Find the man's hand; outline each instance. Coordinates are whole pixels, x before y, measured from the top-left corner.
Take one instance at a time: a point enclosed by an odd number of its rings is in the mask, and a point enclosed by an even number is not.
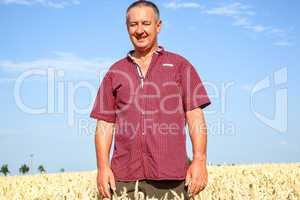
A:
[[[190,165],[187,171],[185,185],[188,186],[188,192],[193,196],[197,195],[200,192],[205,188],[208,182],[208,175],[205,161],[201,160],[194,159]]]
[[[111,196],[110,192],[110,188],[115,191],[116,190],[116,186],[114,176],[112,171],[110,167],[108,166],[104,167],[102,167],[102,168],[98,170],[97,179],[97,187],[100,194],[102,194],[103,197],[110,198]]]
[[[206,157],[207,135],[207,130],[205,121],[204,114],[201,108],[196,108],[186,113],[187,122],[188,122],[190,136],[193,147],[193,160],[189,167],[187,171],[186,180],[186,185],[188,185],[188,192],[194,196],[196,195],[206,187],[208,181],[208,177],[206,165]]]
[[[112,191],[116,189],[114,176],[109,163],[109,157],[110,149],[113,137],[113,135],[114,123],[110,123],[102,120],[98,120],[97,123],[95,137],[96,154],[97,158],[97,166],[98,170],[97,179],[97,186],[99,193],[101,193],[103,197],[111,198],[110,190],[111,187]]]

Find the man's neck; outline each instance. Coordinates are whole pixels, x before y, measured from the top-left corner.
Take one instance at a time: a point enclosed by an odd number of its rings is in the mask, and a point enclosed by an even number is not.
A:
[[[154,51],[158,48],[158,44],[156,42],[152,47],[143,51],[140,51],[137,49],[134,50],[133,55],[136,58],[141,59],[145,59],[151,56]]]

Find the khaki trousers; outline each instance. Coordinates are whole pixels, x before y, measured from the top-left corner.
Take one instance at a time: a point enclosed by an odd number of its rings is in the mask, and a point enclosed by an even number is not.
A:
[[[142,195],[143,196],[145,200],[147,195],[150,198],[155,197],[153,198],[162,199],[167,195],[167,199],[189,199],[188,195],[187,188],[184,184],[185,184],[185,180],[139,180],[138,183],[135,181],[116,181],[116,194],[119,196],[128,197],[133,200],[135,199],[135,189],[137,186],[139,198],[138,197],[139,200]],[[180,197],[181,198],[176,198],[176,194]],[[172,190],[177,193],[175,194],[170,190]],[[124,190],[126,190],[126,195],[124,191]]]

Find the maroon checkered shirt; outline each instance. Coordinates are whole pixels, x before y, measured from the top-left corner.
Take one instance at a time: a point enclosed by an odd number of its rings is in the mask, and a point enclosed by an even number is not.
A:
[[[186,148],[186,131],[185,133],[186,119],[185,112],[186,112],[198,107],[203,108],[210,104],[210,100],[198,74],[194,67],[187,60],[181,56],[167,51],[160,46],[154,53],[149,67],[146,76],[143,78],[140,67],[134,62],[131,56],[133,51],[129,52],[127,56],[113,64],[103,78],[90,116],[96,119],[115,123],[115,140],[113,154],[111,162],[111,167],[117,181],[130,181],[146,179],[159,180],[165,180],[169,179],[181,180],[185,179],[186,171],[188,166]]]

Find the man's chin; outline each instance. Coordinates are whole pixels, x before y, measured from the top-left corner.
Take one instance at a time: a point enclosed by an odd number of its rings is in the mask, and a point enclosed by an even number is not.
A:
[[[136,44],[135,46],[134,44],[135,49],[139,51],[145,51],[150,48],[149,45]]]

